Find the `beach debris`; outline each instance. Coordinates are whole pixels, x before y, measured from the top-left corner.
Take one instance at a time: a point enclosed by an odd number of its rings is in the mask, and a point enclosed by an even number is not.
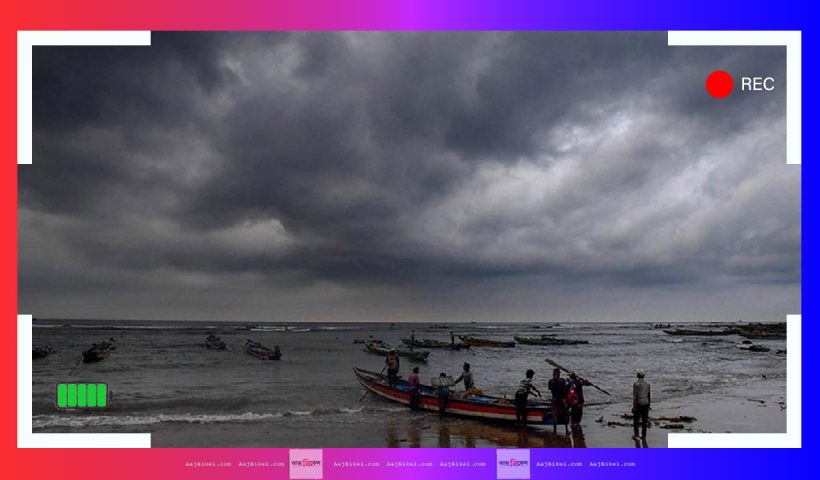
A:
[[[685,416],[681,415],[682,416],[667,417],[669,416],[652,417],[648,418],[652,421],[660,422],[679,423],[692,423],[697,421],[696,417],[689,416]],[[632,420],[635,416],[631,413],[625,413],[621,415],[621,418],[628,419]]]
[[[611,421],[607,421],[606,424],[607,426],[612,427],[620,426],[627,427],[631,427],[634,425],[631,423],[623,422]]]
[[[694,417],[681,415],[671,417],[667,416],[649,417],[649,427],[655,426],[662,429],[673,430],[682,430],[693,431],[691,424],[698,420]],[[630,427],[634,426],[632,422],[612,421],[606,421],[602,415],[595,421],[604,424],[610,427],[620,427],[618,426]],[[626,420],[633,420],[635,416],[631,413],[622,413],[619,418]]]

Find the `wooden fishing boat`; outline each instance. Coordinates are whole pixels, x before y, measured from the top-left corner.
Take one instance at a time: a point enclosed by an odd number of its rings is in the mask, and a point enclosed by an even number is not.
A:
[[[438,349],[445,349],[458,350],[464,348],[469,348],[469,345],[462,343],[452,343],[429,339],[415,340],[408,338],[401,338],[402,342],[409,347],[417,348]]]
[[[407,358],[411,360],[426,362],[430,352],[404,349],[396,349],[386,344],[379,342],[370,342],[365,345],[365,352],[376,354],[383,356],[387,356],[391,350],[395,350],[398,356]]]
[[[206,338],[205,343],[206,347],[213,350],[226,350],[227,346],[220,338],[212,335],[210,335]]]
[[[32,347],[32,358],[35,359],[40,358],[44,358],[56,352],[54,348],[50,346],[42,346],[38,347]]]
[[[92,344],[92,347],[83,352],[83,362],[88,363],[93,363],[98,362],[106,358],[111,351],[115,349],[112,338],[110,341],[104,341],[98,344]]]
[[[458,337],[462,343],[466,344],[472,347],[480,347],[503,348],[511,348],[515,347],[516,343],[515,341],[503,341],[480,338],[464,335],[459,335]]]
[[[585,340],[560,339],[552,336],[530,337],[513,336],[516,342],[526,345],[541,345],[554,346],[573,345],[588,344],[589,342]]]
[[[512,423],[516,422],[516,413],[513,401],[501,397],[489,396],[474,396],[465,398],[449,398],[445,408],[447,414],[470,418],[493,421]],[[354,367],[354,372],[360,384],[370,392],[383,398],[409,406],[410,402],[410,386],[405,380],[399,380],[394,386],[390,387],[386,376]],[[550,424],[552,420],[550,405],[542,402],[536,403],[532,402],[528,407],[527,418],[529,424]],[[439,400],[436,387],[422,384],[419,402],[419,408],[423,410],[439,412]]]
[[[770,348],[762,345],[751,343],[744,343],[742,344],[738,344],[737,347],[738,349],[754,352],[769,352]]]
[[[247,353],[257,358],[264,360],[280,360],[281,356],[281,352],[273,350],[260,344],[260,343],[249,340],[247,340],[245,344],[245,349]]]

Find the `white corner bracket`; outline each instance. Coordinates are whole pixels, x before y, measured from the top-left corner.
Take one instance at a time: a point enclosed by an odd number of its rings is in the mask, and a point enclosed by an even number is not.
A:
[[[33,133],[32,118],[32,47],[37,46],[151,46],[151,31],[17,31],[17,136],[18,164],[32,164],[32,149]]]
[[[787,73],[786,112],[786,165],[802,165],[802,113],[801,108],[802,66],[801,45],[802,39],[800,31],[668,31],[668,46],[786,46]],[[801,315],[787,315],[787,342],[786,433],[708,433],[668,434],[668,444],[670,448],[801,448],[802,444],[802,342]]]
[[[668,46],[786,46],[786,58],[787,62],[786,71],[786,92],[787,164],[801,165],[802,161],[802,52],[802,37],[800,31],[668,31]]]
[[[151,31],[17,31],[17,111],[18,115],[17,136],[18,164],[32,164],[32,142],[33,136],[32,113],[32,46],[151,46]],[[18,448],[151,448],[151,434],[145,433],[102,434],[92,433],[32,433],[32,360],[31,356],[33,319],[31,315],[18,315],[17,330],[17,444]]]
[[[17,448],[151,448],[151,433],[32,433],[32,359],[31,355],[33,331],[33,319],[31,315],[18,315],[17,330]]]

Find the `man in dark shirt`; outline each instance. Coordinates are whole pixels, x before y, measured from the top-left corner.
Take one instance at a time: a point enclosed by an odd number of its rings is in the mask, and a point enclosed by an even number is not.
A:
[[[553,371],[553,377],[548,383],[548,388],[552,394],[551,405],[552,409],[554,433],[557,433],[557,424],[561,423],[565,425],[566,434],[568,431],[568,420],[566,398],[567,385],[565,379],[560,376],[561,370],[556,367]]]
[[[400,364],[399,358],[395,349],[392,349],[388,354],[385,360],[386,367],[387,371],[388,383],[391,388],[397,383]]]
[[[473,374],[470,370],[471,367],[469,363],[464,363],[463,368],[463,373],[453,382],[456,384],[462,381],[464,382],[465,392],[469,391],[470,389],[474,387],[474,383]]]
[[[414,410],[418,410],[420,401],[420,393],[421,384],[419,376],[419,367],[414,367],[411,374],[408,378],[408,383],[410,387],[409,394],[410,392],[410,408]]]
[[[568,394],[567,397],[571,424],[576,425],[580,424],[583,414],[584,398],[583,387],[585,383],[585,380],[580,378],[574,372],[570,374],[570,379],[567,386],[568,390]],[[575,393],[573,401],[573,404],[570,404],[569,391],[574,388]]]

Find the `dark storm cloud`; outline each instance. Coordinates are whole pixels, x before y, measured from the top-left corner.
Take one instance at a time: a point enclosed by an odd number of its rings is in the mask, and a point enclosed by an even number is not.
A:
[[[785,51],[780,48],[666,47],[666,33],[373,33],[157,33],[150,47],[36,47],[34,57],[34,165],[20,168],[21,310],[91,312],[194,316],[205,312],[202,295],[249,315],[271,309],[296,317],[370,318],[403,309],[405,318],[429,317],[437,309],[473,319],[491,296],[512,317],[534,319],[547,308],[576,318],[609,309],[611,291],[657,298],[624,308],[620,315],[651,316],[697,291],[716,291],[695,315],[737,315],[737,298],[775,290],[777,299],[749,306],[746,314],[799,312],[800,250],[799,169],[785,166]],[[739,93],[718,102],[704,93],[703,78],[718,67],[739,75],[774,75],[778,89],[766,94]],[[581,316],[566,298],[589,305]]]

